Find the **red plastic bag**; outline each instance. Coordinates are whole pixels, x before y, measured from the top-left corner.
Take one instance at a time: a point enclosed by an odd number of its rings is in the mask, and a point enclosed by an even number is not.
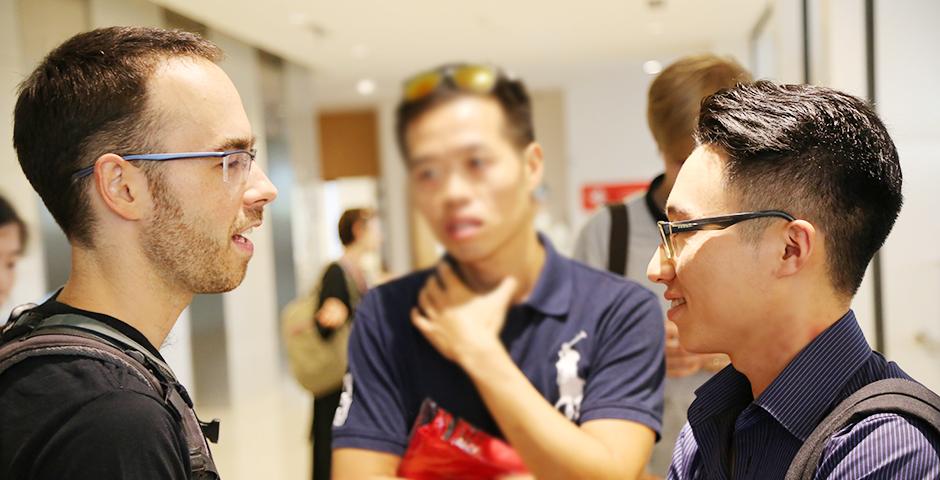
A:
[[[518,454],[505,442],[477,429],[464,420],[455,417],[431,400],[426,398],[422,406],[412,431],[409,446],[399,467],[398,475],[405,478],[420,480],[455,479],[496,479],[506,476],[524,474],[528,471]]]

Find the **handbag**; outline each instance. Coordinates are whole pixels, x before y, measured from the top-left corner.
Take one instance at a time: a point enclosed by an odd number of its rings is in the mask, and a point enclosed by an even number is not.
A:
[[[347,369],[347,348],[352,325],[352,321],[347,321],[335,330],[328,338],[324,338],[315,326],[314,316],[317,311],[320,285],[309,294],[295,299],[286,305],[281,313],[281,332],[286,348],[289,363],[293,376],[302,386],[316,397],[335,392],[341,389],[343,377]],[[355,292],[354,301],[358,299],[358,291],[348,273],[343,269],[347,287],[353,286],[350,292]]]

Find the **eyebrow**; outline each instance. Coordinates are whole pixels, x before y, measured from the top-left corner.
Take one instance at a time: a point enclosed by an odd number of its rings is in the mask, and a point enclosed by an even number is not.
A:
[[[223,151],[239,149],[249,150],[253,147],[256,141],[256,136],[252,135],[251,137],[234,137],[226,139],[215,147],[212,151]]]

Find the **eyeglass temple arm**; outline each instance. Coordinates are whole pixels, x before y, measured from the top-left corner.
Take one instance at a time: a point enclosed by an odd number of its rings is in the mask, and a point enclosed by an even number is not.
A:
[[[796,220],[793,216],[785,212],[777,210],[752,212],[722,216],[705,218],[686,222],[676,222],[672,224],[670,229],[672,233],[702,230],[718,230],[726,228],[743,221],[757,218],[774,217],[782,218],[791,221]]]

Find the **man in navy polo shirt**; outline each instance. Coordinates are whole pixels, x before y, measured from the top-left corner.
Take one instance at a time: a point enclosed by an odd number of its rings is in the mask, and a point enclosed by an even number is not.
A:
[[[369,293],[358,307],[349,352],[349,373],[334,424],[334,473],[341,479],[395,474],[408,443],[409,432],[424,398],[431,398],[447,410],[490,433],[507,439],[537,478],[636,478],[646,465],[661,423],[664,333],[659,305],[653,294],[638,285],[562,257],[534,227],[535,200],[531,196],[543,177],[542,149],[534,140],[529,100],[522,83],[489,66],[448,65],[417,75],[406,83],[397,123],[398,142],[409,167],[411,198],[449,254],[437,267],[382,286]]]
[[[721,91],[703,100],[698,125],[698,146],[684,163],[666,205],[669,222],[659,222],[663,244],[648,266],[649,279],[666,285],[665,299],[672,303],[667,315],[678,327],[681,344],[692,353],[727,353],[733,362],[696,391],[697,397],[689,409],[689,422],[679,435],[669,473],[669,479],[782,479],[798,450],[823,418],[847,397],[864,386],[888,378],[909,378],[900,368],[870,348],[849,306],[871,259],[887,238],[902,205],[902,178],[897,151],[882,122],[862,100],[826,88],[758,82]],[[892,413],[879,413],[855,419],[828,439],[813,479],[940,479],[940,437],[918,419]]]

